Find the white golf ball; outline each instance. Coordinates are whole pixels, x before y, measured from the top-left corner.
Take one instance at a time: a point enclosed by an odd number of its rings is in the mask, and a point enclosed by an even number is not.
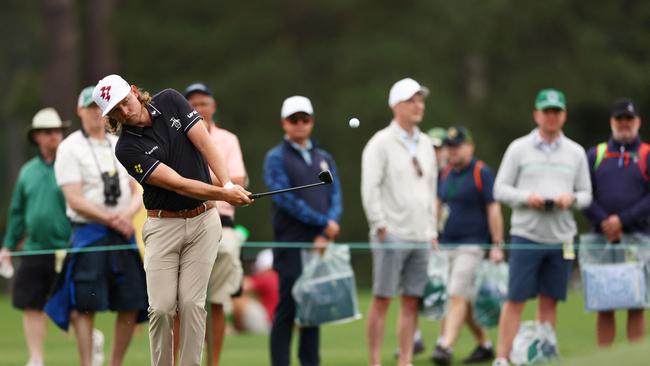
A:
[[[349,121],[349,125],[351,128],[355,128],[359,127],[360,123],[360,120],[357,118],[351,118]]]

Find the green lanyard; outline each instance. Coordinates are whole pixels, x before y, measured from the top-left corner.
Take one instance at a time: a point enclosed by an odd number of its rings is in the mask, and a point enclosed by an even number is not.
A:
[[[450,172],[448,179],[447,186],[448,184],[447,193],[447,203],[451,202],[458,192],[460,188],[466,179],[468,175],[468,169],[465,169],[465,171],[461,173],[459,177],[455,178],[452,174],[454,172]]]

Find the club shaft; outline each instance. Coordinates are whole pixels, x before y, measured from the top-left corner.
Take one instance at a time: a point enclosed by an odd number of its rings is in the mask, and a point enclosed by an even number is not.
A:
[[[254,199],[266,196],[277,194],[293,191],[305,189],[322,185],[329,184],[324,182],[318,182],[320,183],[316,183],[300,186],[294,187],[278,190],[260,193],[255,193],[250,195],[250,199]]]

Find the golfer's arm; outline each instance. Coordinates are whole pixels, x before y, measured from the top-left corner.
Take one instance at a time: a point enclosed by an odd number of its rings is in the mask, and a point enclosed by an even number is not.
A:
[[[217,180],[217,185],[221,186],[230,181],[229,174],[224,161],[217,149],[215,145],[203,123],[196,123],[187,131],[187,136],[205,159]]]
[[[146,184],[154,185],[181,195],[194,198],[200,200],[224,200],[225,196],[223,188],[217,186],[204,183],[196,180],[184,178],[168,166],[161,162],[156,167],[146,180]]]

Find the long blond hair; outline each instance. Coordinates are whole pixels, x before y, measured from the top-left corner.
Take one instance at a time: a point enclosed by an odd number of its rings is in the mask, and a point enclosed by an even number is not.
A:
[[[109,132],[117,135],[120,134],[122,127],[122,122],[118,121],[118,120],[107,115],[104,121],[106,128]],[[152,98],[148,92],[142,89],[137,88],[137,98],[140,103],[144,106],[148,105],[151,102]]]

